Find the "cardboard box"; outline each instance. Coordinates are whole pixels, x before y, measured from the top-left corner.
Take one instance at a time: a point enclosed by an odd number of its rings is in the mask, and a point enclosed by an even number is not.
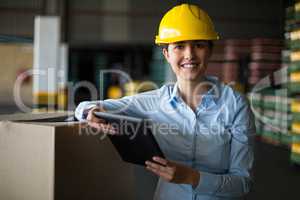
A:
[[[107,137],[104,139],[100,139],[103,135],[89,132],[91,129],[78,122],[56,122],[52,123],[42,122],[22,122],[0,121],[0,199],[7,200],[61,200],[74,199],[78,200],[97,199],[101,200],[138,199],[152,199],[157,179],[143,168],[128,164],[122,161]]]
[[[0,104],[11,104],[11,102],[14,102],[13,93],[14,86],[18,75],[25,70],[32,69],[33,63],[33,48],[32,44],[20,43],[0,43],[0,53],[1,57],[0,62],[0,72],[1,76],[0,83]],[[21,90],[21,96],[24,103],[31,105],[32,101],[32,80],[30,77],[27,82],[23,82]]]

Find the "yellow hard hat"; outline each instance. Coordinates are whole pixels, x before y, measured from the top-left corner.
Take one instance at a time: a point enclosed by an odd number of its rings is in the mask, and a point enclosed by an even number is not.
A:
[[[214,30],[214,26],[210,18],[205,11],[204,11],[196,5],[186,4],[180,4],[182,5],[175,6],[164,15],[160,23],[159,28],[158,34],[155,39],[155,44],[166,44],[180,41],[193,40],[218,40],[219,38],[218,33]]]

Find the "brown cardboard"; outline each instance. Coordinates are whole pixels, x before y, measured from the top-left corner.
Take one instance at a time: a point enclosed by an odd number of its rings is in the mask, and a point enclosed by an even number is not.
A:
[[[72,112],[51,112],[43,113],[37,112],[39,113],[24,113],[6,114],[0,115],[0,121],[33,121],[43,119],[53,118],[57,118],[65,116],[67,118],[68,116],[72,116],[75,114]]]
[[[134,183],[134,166],[121,161],[120,158],[108,139],[100,139],[102,135],[89,133],[82,123],[76,122],[41,123],[35,122],[22,122],[0,121],[0,199],[19,200],[60,200],[75,199],[79,200],[94,199],[101,199],[105,200],[110,199],[136,199],[136,185]],[[153,198],[148,196],[143,199]]]

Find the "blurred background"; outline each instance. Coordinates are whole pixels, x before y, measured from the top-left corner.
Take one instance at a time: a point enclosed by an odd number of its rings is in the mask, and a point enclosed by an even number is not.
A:
[[[300,98],[300,3],[292,0],[228,0],[224,1],[214,0],[175,1],[169,0],[43,0],[0,0],[0,114],[9,114],[19,112],[36,112],[73,110],[80,101],[87,100],[117,98],[157,88],[163,84],[174,81],[174,75],[162,56],[161,48],[154,45],[154,40],[161,18],[166,11],[178,3],[185,2],[197,4],[210,15],[221,38],[214,43],[214,51],[209,63],[207,74],[216,76],[225,83],[248,96],[256,117],[257,133],[255,173],[255,186],[247,199],[294,199],[299,196],[298,187],[300,180]]]

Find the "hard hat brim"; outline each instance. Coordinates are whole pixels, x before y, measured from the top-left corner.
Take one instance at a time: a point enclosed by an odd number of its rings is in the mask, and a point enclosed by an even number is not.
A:
[[[218,40],[221,38],[217,35],[216,35],[212,37],[203,37],[199,36],[191,37],[193,36],[189,37],[178,37],[162,39],[158,36],[156,36],[155,40],[155,44],[159,44],[157,45],[164,44],[168,44],[172,43],[185,41],[198,40]]]

